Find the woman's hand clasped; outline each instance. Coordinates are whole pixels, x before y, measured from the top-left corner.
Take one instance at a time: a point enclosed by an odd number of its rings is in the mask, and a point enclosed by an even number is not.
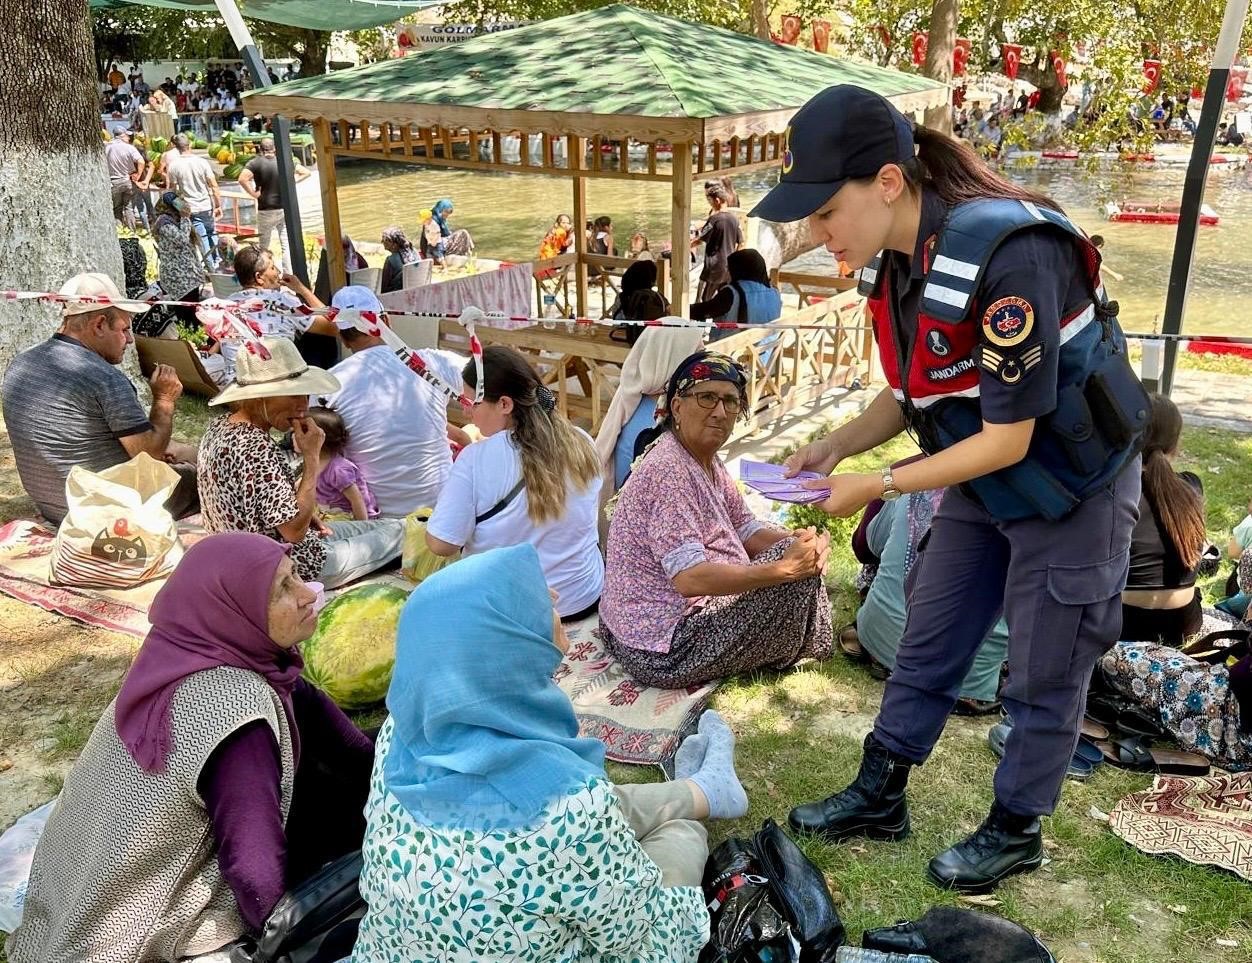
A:
[[[812,527],[798,530],[793,533],[793,539],[780,560],[779,564],[786,581],[797,581],[817,575],[824,575],[829,557],[829,537],[827,533],[818,534]]]

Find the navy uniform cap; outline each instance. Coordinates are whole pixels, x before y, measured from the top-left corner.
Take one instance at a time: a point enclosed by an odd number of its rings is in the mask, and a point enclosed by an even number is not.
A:
[[[906,162],[914,157],[913,124],[882,96],[864,88],[847,84],[829,87],[811,99],[793,117],[784,137],[783,172],[779,184],[750,212],[750,216],[786,223],[806,218],[825,204],[848,180],[873,176],[886,164]]]

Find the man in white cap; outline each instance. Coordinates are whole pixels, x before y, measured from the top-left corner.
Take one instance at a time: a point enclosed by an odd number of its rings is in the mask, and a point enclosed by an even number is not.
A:
[[[118,367],[132,338],[131,318],[149,309],[146,303],[125,299],[111,278],[102,273],[82,273],[71,278],[59,291],[66,297],[61,328],[48,339],[16,355],[5,373],[2,387],[3,413],[22,485],[48,521],[58,525],[66,513],[65,481],[74,464],[97,471],[125,462],[140,452],[171,462],[182,478],[166,505],[177,518],[198,512],[194,448],[171,441],[174,406],[183,389],[172,366],[158,365],[150,379],[153,401],[148,413],[141,407],[134,385]]]
[[[381,516],[402,517],[422,507],[433,507],[452,467],[450,438],[463,445],[470,440],[464,432],[447,424],[447,397],[407,367],[382,339],[354,328],[360,312],[373,312],[381,317],[385,309],[370,289],[359,285],[341,288],[333,297],[332,306],[345,313],[334,320],[342,342],[353,353],[329,370],[341,382],[340,390],[323,398],[321,403],[339,412],[350,434],[345,456],[359,467],[377,501]],[[459,394],[462,390],[461,371],[466,360],[451,352],[424,349],[418,352],[434,375]]]

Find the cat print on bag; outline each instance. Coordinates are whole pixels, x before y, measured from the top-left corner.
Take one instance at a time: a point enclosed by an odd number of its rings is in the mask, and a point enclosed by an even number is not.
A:
[[[127,537],[128,526],[124,518],[115,521],[112,534],[106,529],[102,529],[95,538],[91,550],[91,556],[116,564],[142,568],[147,564],[148,552],[141,536]]]

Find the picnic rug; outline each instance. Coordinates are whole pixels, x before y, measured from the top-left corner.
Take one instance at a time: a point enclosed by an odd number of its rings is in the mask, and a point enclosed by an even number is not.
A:
[[[662,765],[670,761],[682,739],[694,729],[709,698],[717,687],[716,683],[671,690],[642,685],[631,678],[605,649],[598,636],[599,620],[597,615],[566,627],[571,647],[554,677],[571,701],[579,720],[581,735],[597,738],[604,744],[607,758],[621,763]]]
[[[607,758],[615,762],[662,765],[670,761],[681,739],[693,729],[716,684],[676,690],[657,689],[636,683],[604,649],[597,636],[598,615],[567,626],[571,649],[554,677],[575,707],[582,735],[597,738],[605,744]],[[62,588],[48,584],[49,558],[53,549],[54,533],[30,520],[14,520],[0,527],[0,593],[85,624],[143,639],[150,628],[146,612],[165,580],[158,580],[127,590]],[[387,572],[352,585],[381,582],[409,590],[412,585],[396,572]],[[180,538],[186,546],[206,535],[198,524],[179,523]]]
[[[1252,881],[1252,771],[1235,774],[1219,773],[1205,777],[1157,776],[1151,789],[1129,795],[1118,802],[1109,817],[1112,830],[1140,851],[1156,855],[1173,855],[1192,863],[1223,868]]]

